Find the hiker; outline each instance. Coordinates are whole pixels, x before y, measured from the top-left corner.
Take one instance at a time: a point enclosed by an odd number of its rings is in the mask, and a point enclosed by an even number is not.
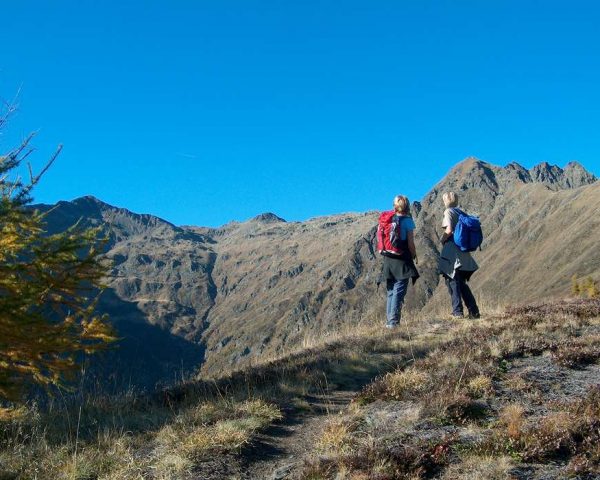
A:
[[[387,293],[386,315],[387,319],[386,328],[394,328],[399,325],[401,310],[408,287],[409,279],[413,279],[413,285],[419,276],[415,263],[417,258],[414,241],[414,234],[415,224],[410,214],[410,204],[407,196],[399,195],[394,198],[392,211],[383,212],[380,216],[377,234],[378,240],[378,250],[383,256],[383,270],[380,280],[385,281]]]
[[[454,238],[454,232],[459,219],[459,215],[463,212],[457,208],[458,200],[457,194],[451,191],[443,194],[442,198],[445,208],[442,225],[444,232],[441,238],[442,248],[439,260],[438,270],[443,275],[451,297],[452,305],[452,316],[462,318],[464,314],[462,301],[467,307],[470,319],[475,319],[480,317],[479,309],[475,299],[467,283],[470,279],[472,274],[477,270],[478,266],[469,251],[462,251],[456,244]]]

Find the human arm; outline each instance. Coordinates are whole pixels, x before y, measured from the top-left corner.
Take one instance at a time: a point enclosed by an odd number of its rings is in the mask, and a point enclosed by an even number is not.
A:
[[[445,227],[444,228],[444,232],[442,235],[441,239],[441,243],[444,244],[447,240],[453,236],[453,231],[450,225],[449,225]]]
[[[441,243],[444,244],[453,236],[454,230],[454,225],[452,212],[449,208],[444,211],[443,221],[442,223],[443,233],[440,239]]]

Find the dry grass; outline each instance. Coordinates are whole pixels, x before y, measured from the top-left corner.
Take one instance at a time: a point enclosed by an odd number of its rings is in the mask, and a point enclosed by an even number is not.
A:
[[[500,413],[500,421],[506,429],[506,433],[510,439],[518,439],[522,436],[525,423],[525,410],[523,406],[519,404],[510,404],[505,406]]]
[[[323,454],[336,455],[343,455],[349,452],[354,444],[356,426],[351,420],[340,417],[331,417],[326,422],[321,434],[317,440],[316,445],[317,450]]]
[[[53,400],[42,413],[34,404],[19,412],[3,411],[0,435],[0,478],[39,478],[45,471],[51,478],[164,479],[182,478],[193,470],[195,464],[208,456],[238,452],[252,441],[258,431],[281,418],[279,408],[259,398],[272,398],[289,405],[307,405],[303,396],[323,392],[341,385],[351,386],[365,382],[379,372],[395,368],[390,358],[414,348],[405,337],[414,334],[413,327],[392,334],[373,323],[323,340],[319,346],[273,361],[267,361],[250,369],[234,372],[219,380],[189,382],[152,396],[143,396],[131,391],[117,397],[92,396]]]
[[[405,370],[400,370],[386,375],[383,380],[386,384],[387,394],[390,397],[397,400],[402,400],[427,391],[431,386],[431,379],[426,372],[420,371],[415,368],[410,368]]]
[[[80,479],[94,478],[117,479],[138,479],[142,478],[175,479],[190,471],[196,462],[208,455],[236,451],[248,443],[259,430],[282,418],[279,407],[259,399],[241,401],[204,401],[193,406],[180,409],[179,413],[160,428],[125,434],[116,429],[106,428],[98,431],[96,437],[81,439],[75,443],[54,438],[47,431],[30,429],[16,422],[23,422],[22,418],[12,420],[11,424],[6,426],[22,433],[5,439],[0,455],[0,478],[28,479],[33,478]],[[36,425],[49,420],[38,418]],[[150,417],[150,425],[155,421]]]
[[[585,399],[563,404],[542,395],[528,381],[524,373],[510,372],[512,362],[523,357],[552,354],[556,362],[558,351],[581,367],[590,362],[590,357],[580,358],[573,353],[574,346],[588,353],[597,345],[597,335],[588,333],[598,330],[600,302],[578,300],[547,305],[525,306],[513,309],[510,314],[478,321],[452,320],[449,334],[431,340],[420,356],[366,386],[353,404],[353,416],[359,416],[362,409],[366,425],[360,435],[337,431],[336,439],[343,436],[346,447],[337,454],[330,452],[327,458],[316,458],[306,469],[304,478],[388,478],[500,479],[509,478],[513,468],[523,462],[544,462],[558,460],[568,465],[558,476],[599,474],[600,444],[600,391],[592,390]],[[415,423],[399,423],[400,414],[393,415],[393,408],[407,408],[407,401],[418,407],[419,417]],[[385,428],[380,421],[387,418],[395,424]]]
[[[493,393],[493,382],[491,377],[484,375],[477,375],[468,382],[467,387],[468,394],[474,398],[479,398],[488,396]]]
[[[596,473],[600,458],[598,425],[600,421],[600,393],[591,392],[586,399],[565,405],[547,403],[543,397],[536,398],[537,406],[551,413],[543,420],[531,412],[528,395],[531,388],[523,374],[509,372],[510,363],[519,357],[552,353],[556,362],[573,358],[579,368],[588,361],[575,356],[573,349],[593,349],[598,338],[582,334],[597,323],[595,302],[591,306],[580,300],[569,305],[520,307],[510,315],[476,321],[452,320],[439,332],[408,319],[398,332],[389,333],[374,324],[323,342],[319,346],[238,372],[213,382],[191,382],[149,398],[129,394],[116,399],[96,398],[66,406],[56,401],[43,411],[34,406],[19,412],[3,412],[0,436],[0,478],[129,479],[150,478],[164,480],[184,478],[205,458],[240,452],[263,428],[281,419],[281,410],[265,398],[306,407],[305,395],[350,385],[354,388],[380,372],[381,376],[364,388],[346,415],[331,417],[315,443],[318,456],[306,466],[302,478],[468,478],[468,471],[483,478],[501,478],[514,462],[559,459],[569,464],[570,471],[580,474]],[[409,406],[416,412],[409,423],[389,409],[388,414],[396,429],[370,430],[366,411],[376,403]],[[471,443],[448,431],[462,432]]]
[[[505,480],[510,478],[509,473],[514,466],[514,460],[507,456],[488,456],[471,455],[461,457],[460,462],[449,466],[444,473],[441,480]]]

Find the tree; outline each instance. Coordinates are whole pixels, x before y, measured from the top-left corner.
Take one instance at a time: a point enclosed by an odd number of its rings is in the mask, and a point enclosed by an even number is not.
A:
[[[589,298],[596,298],[598,297],[600,292],[599,292],[598,288],[597,283],[591,276],[588,276],[586,280],[585,290]]]
[[[600,290],[596,281],[590,276],[587,277],[580,282],[579,281],[576,275],[573,275],[571,281],[571,291],[573,295],[580,296],[586,295],[590,298],[598,298],[600,295]]]
[[[97,229],[84,229],[76,225],[63,232],[50,235],[45,231],[44,214],[31,208],[32,190],[60,152],[60,147],[40,174],[34,176],[29,165],[30,181],[24,182],[17,174],[31,151],[32,134],[15,149],[0,157],[0,397],[15,401],[30,385],[65,385],[79,369],[78,363],[84,356],[106,348],[115,338],[106,318],[96,313],[95,309],[106,268],[100,258],[102,243]],[[0,130],[14,108],[6,106],[0,117]]]
[[[571,291],[572,295],[577,296],[581,295],[581,290],[578,279],[577,274],[574,274],[571,278]]]

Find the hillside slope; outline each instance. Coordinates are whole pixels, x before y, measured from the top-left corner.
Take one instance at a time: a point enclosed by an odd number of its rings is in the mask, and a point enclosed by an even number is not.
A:
[[[4,412],[0,418],[3,434],[0,450],[0,478],[68,478],[184,480],[258,479],[289,480],[360,478],[395,480],[435,478],[445,480],[540,480],[565,478],[594,479],[600,475],[600,387],[600,299],[571,299],[514,308],[476,320],[426,317],[412,318],[400,329],[365,328],[331,342],[213,380],[196,379],[142,397],[129,392],[110,397],[83,393],[40,411],[35,405]],[[76,441],[72,419],[77,419]]]

